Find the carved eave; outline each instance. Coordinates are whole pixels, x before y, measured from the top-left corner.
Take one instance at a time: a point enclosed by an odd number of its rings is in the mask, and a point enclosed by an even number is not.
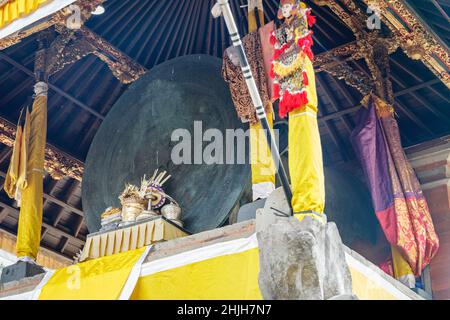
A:
[[[446,86],[450,88],[450,56],[448,50],[442,42],[424,26],[417,17],[402,0],[364,0],[365,4],[380,8],[382,21],[385,23],[394,35],[396,41],[410,58],[415,59],[420,59]]]
[[[141,77],[146,71],[144,67],[136,62],[89,29],[83,25],[80,30],[74,31],[58,25],[56,29],[60,34],[53,43],[48,53],[49,62],[47,71],[48,75],[54,74],[61,70],[67,65],[71,64],[90,54],[94,55],[107,64],[113,75],[121,82],[125,84],[132,83]]]
[[[67,6],[55,13],[49,17],[41,21],[34,24],[29,27],[0,40],[0,50],[3,50],[18,43],[23,39],[33,34],[49,28],[55,25],[60,25],[65,26],[67,19],[74,13]],[[81,12],[82,20],[85,21],[91,17],[91,13],[96,7],[104,2],[104,0],[80,0],[74,3],[74,5],[78,5]]]
[[[115,77],[124,84],[128,84],[137,80],[146,71],[144,67],[137,63],[114,47],[105,40],[87,28],[82,26],[80,30],[71,30],[66,27],[66,21],[72,13],[68,6],[52,15],[49,19],[38,24],[32,27],[0,40],[0,50],[16,44],[24,38],[53,26],[59,33],[59,35],[50,48],[47,56],[49,60],[47,74],[51,75],[61,70],[65,66],[73,63],[90,54],[96,55],[99,59],[106,63]],[[82,22],[89,19],[93,10],[105,0],[90,0],[88,1],[79,1],[75,3],[81,8]]]
[[[84,164],[51,145],[47,143],[45,151],[45,163],[44,165],[45,169],[54,179],[59,180],[66,176],[81,181],[84,169]],[[0,118],[0,142],[10,147],[12,147],[14,143],[16,131],[16,126],[3,118]]]
[[[94,49],[93,54],[106,63],[115,77],[123,83],[127,84],[135,81],[147,71],[144,67],[117,49],[108,42],[89,29],[83,26],[79,31],[84,40],[87,41]]]

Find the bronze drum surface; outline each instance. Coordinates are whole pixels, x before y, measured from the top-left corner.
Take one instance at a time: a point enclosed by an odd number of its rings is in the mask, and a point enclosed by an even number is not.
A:
[[[156,66],[140,79],[131,85],[115,104],[103,122],[92,143],[87,157],[82,185],[83,208],[89,232],[99,231],[100,225],[100,215],[109,206],[120,206],[118,196],[127,182],[139,185],[140,179],[144,174],[151,176],[156,168],[168,171],[173,177],[165,185],[165,191],[178,201],[183,209],[182,218],[187,230],[194,233],[215,228],[224,223],[233,207],[239,200],[249,180],[250,174],[249,166],[241,164],[187,164],[175,165],[171,159],[172,148],[179,142],[170,142],[173,130],[183,128],[189,131],[193,140],[194,121],[202,121],[203,132],[210,128],[217,128],[225,135],[225,129],[244,128],[234,110],[228,87],[221,77],[221,60],[203,54],[178,58]],[[202,142],[204,147],[211,142]],[[192,160],[194,156],[194,146],[192,152]]]

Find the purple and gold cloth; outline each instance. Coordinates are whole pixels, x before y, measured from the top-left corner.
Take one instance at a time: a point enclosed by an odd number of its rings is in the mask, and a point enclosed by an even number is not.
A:
[[[351,136],[352,144],[356,153],[359,157],[369,186],[376,215],[387,239],[401,254],[408,263],[416,276],[420,275],[422,271],[430,262],[436,253],[439,246],[439,241],[435,232],[429,209],[414,171],[408,161],[401,145],[400,136],[397,122],[393,116],[392,108],[379,98],[373,95],[364,100],[369,103],[367,108],[361,108],[356,126]]]

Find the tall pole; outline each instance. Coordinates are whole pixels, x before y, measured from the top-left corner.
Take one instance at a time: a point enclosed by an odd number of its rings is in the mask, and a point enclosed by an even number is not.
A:
[[[212,15],[216,18],[223,15],[233,46],[237,49],[241,69],[243,73],[256,113],[262,127],[267,134],[266,137],[275,164],[278,164],[277,169],[277,176],[282,187],[290,208],[291,208],[292,193],[287,174],[281,159],[274,135],[270,127],[256,83],[249,65],[241,39],[229,4],[229,0],[218,0],[212,10]],[[291,216],[293,213],[291,209]]]

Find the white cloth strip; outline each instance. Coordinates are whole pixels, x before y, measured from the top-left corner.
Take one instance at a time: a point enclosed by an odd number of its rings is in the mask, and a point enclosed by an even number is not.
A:
[[[144,261],[152,247],[152,245],[148,246],[147,247],[133,267],[126,282],[118,299],[119,300],[129,300],[130,297],[134,290],[136,286],[136,284],[140,276],[141,272],[142,265]]]
[[[275,190],[275,186],[274,183],[270,182],[259,182],[261,183],[254,184],[252,185],[253,201],[255,201],[258,199],[264,199],[269,197],[271,193]]]
[[[345,252],[345,257],[349,268],[353,268],[362,274],[367,278],[372,281],[377,285],[381,287],[398,299],[401,300],[410,300],[412,299],[402,292],[393,285],[386,280],[379,274],[370,269],[370,268],[359,261],[349,254]]]
[[[54,271],[48,271],[45,275],[44,277],[38,285],[32,292],[31,300],[38,300],[41,293],[42,289],[47,283],[50,280],[54,273]]]
[[[249,237],[219,243],[180,253],[169,257],[163,258],[144,264],[141,271],[141,277],[187,265],[221,256],[243,252],[258,247],[258,242],[255,233]]]

